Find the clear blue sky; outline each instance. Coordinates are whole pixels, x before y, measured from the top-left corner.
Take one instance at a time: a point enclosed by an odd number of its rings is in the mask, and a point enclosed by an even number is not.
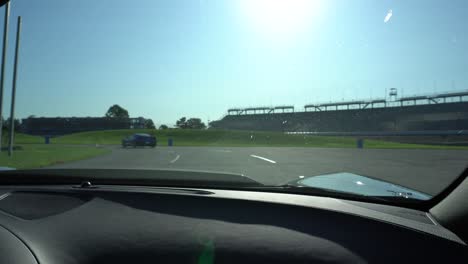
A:
[[[170,0],[160,1],[94,0],[67,1],[59,0],[13,0],[11,6],[8,74],[5,93],[4,114],[9,114],[14,38],[17,15],[23,16],[23,25],[17,100],[17,116],[102,116],[110,105],[118,103],[128,110],[131,116],[142,116],[152,118],[156,124],[174,124],[176,119],[183,116],[214,120],[219,118],[231,107],[294,104],[299,111],[307,103],[383,97],[386,88],[396,87],[405,95],[468,89],[468,34],[467,21],[468,1],[394,0],[372,1],[308,0]],[[4,11],[2,7],[0,16],[2,22]]]

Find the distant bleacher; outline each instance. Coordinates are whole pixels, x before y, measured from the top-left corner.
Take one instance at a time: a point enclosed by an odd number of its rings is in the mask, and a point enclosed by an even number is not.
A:
[[[459,97],[459,102],[447,102],[445,96],[439,97],[420,96],[402,98],[391,105],[385,101],[380,100],[373,102],[381,106],[373,108],[372,101],[357,101],[344,103],[313,105],[306,105],[305,111],[297,112],[289,108],[278,113],[275,108],[259,107],[261,108],[232,109],[225,117],[220,120],[210,123],[210,127],[218,129],[251,130],[279,131],[290,132],[298,131],[309,132],[346,132],[369,131],[411,131],[444,130],[468,130],[468,101],[463,100],[468,93],[453,93],[452,95]],[[428,103],[417,104],[423,99]],[[353,104],[358,106],[353,109]],[[312,108],[312,111],[307,111]]]
[[[22,120],[20,128],[20,131],[27,134],[36,135],[49,135],[51,136],[62,135],[79,132],[105,130],[139,128],[144,128],[146,119],[142,117],[136,118],[119,118],[97,117],[30,117]]]

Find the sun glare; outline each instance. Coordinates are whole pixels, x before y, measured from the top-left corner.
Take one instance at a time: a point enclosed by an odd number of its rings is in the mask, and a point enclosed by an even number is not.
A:
[[[242,12],[249,24],[261,33],[272,34],[279,37],[285,37],[290,34],[300,32],[310,27],[313,18],[320,12],[321,2],[320,0],[241,0],[240,3]]]

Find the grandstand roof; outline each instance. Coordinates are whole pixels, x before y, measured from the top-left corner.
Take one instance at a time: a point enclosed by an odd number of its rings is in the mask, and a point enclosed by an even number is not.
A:
[[[373,99],[369,100],[356,100],[350,101],[336,102],[313,104],[308,104],[304,106],[304,107],[307,112],[307,108],[315,108],[315,110],[323,110],[319,108],[321,107],[325,108],[327,107],[359,105],[359,108],[365,108],[374,107],[373,103],[374,104],[385,104],[384,108],[385,107],[392,107],[396,106],[391,102],[401,102],[421,100],[427,100],[426,104],[430,104],[433,102],[437,103],[436,98],[460,97],[460,102],[461,101],[465,101],[461,97],[468,96],[468,91],[462,91],[458,92],[453,92],[443,93],[435,95],[423,95],[409,96],[398,98],[394,101],[388,101],[384,98]],[[284,113],[286,109],[291,109],[294,111],[294,105],[284,105],[282,106],[258,107],[238,108],[234,108],[228,109],[228,113],[236,112],[239,114],[246,114],[245,111],[263,111],[268,114],[275,113],[275,110],[282,109]]]
[[[275,107],[273,108],[275,109],[294,109],[294,106],[277,106]]]
[[[400,101],[406,101],[419,100],[428,99],[428,96],[410,96],[408,97],[402,97],[399,99],[397,100]]]
[[[386,99],[375,99],[373,100],[367,102],[369,103],[386,103],[387,102]]]
[[[314,104],[309,104],[304,106],[305,108],[316,107],[326,107],[333,106],[352,105],[360,104],[379,103],[384,103],[387,101],[384,99],[374,99],[376,100],[364,101],[365,100],[354,101],[336,102],[332,103]]]
[[[273,108],[269,107],[251,107],[249,108],[244,108],[245,111],[260,110],[270,110]]]
[[[465,92],[457,92],[447,93],[439,94],[435,96],[430,97],[432,98],[443,97],[451,97],[464,96],[468,96],[468,91],[463,91]]]
[[[329,106],[334,106],[347,105],[364,104],[367,102],[365,101],[344,101],[346,102],[342,102],[328,103],[316,105],[319,107],[322,106],[326,107]]]

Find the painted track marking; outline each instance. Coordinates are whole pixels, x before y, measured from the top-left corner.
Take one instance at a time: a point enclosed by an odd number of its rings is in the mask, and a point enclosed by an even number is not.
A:
[[[169,162],[171,163],[175,163],[180,157],[180,155],[177,155],[174,159]]]
[[[259,156],[255,155],[250,155],[251,157],[263,160],[271,163],[276,164],[276,161],[271,160],[264,157]]]

